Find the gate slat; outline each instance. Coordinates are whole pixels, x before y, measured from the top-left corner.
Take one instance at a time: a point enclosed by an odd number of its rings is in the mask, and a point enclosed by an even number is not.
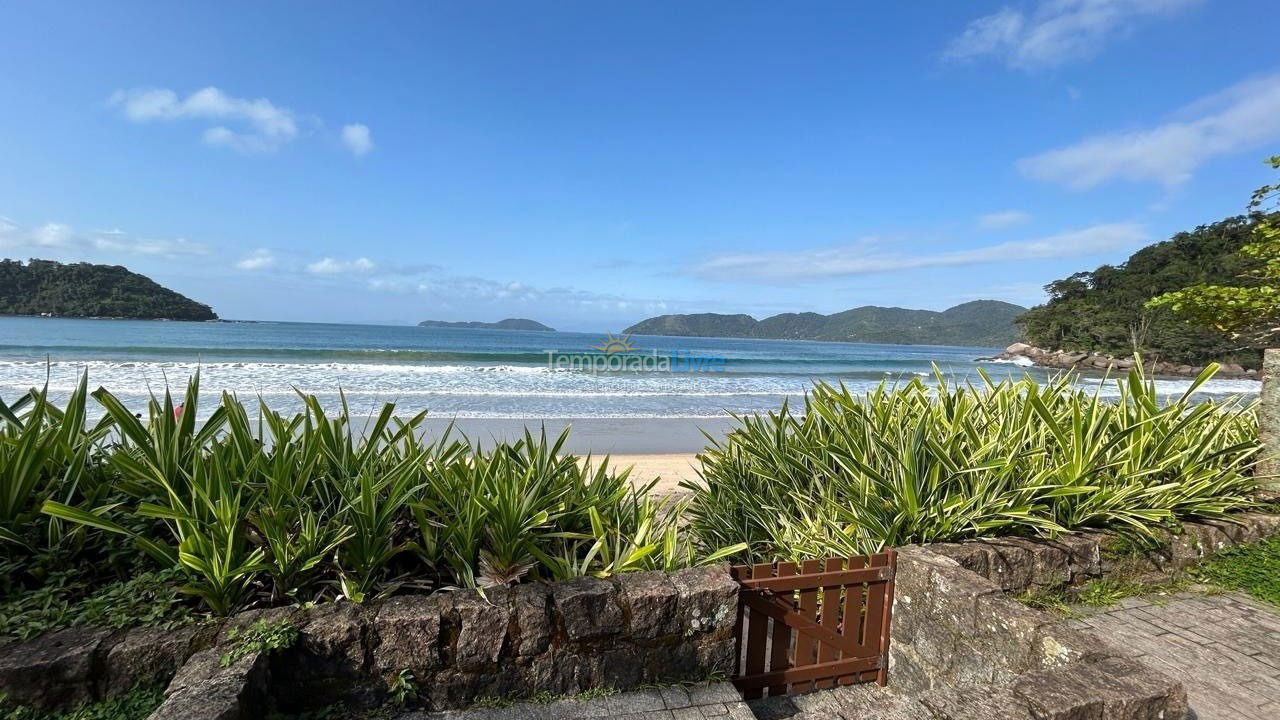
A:
[[[768,669],[771,673],[789,669],[792,665],[790,660],[792,633],[791,627],[784,622],[780,622],[774,619],[770,660]],[[779,578],[794,575],[796,571],[795,563],[785,562],[778,562],[776,574]],[[785,694],[788,690],[785,681],[768,687],[769,696]],[[779,600],[794,603],[794,592],[788,592],[779,596]]]
[[[865,647],[863,636],[864,616],[863,618],[864,596],[867,586],[861,582],[846,586],[842,619],[842,634],[854,642]],[[864,556],[856,556],[848,559],[848,570],[865,568],[869,559]],[[844,685],[854,684],[862,680],[862,673],[844,676],[839,679],[839,684]]]
[[[764,674],[768,641],[770,619],[767,615],[757,612],[755,608],[749,607],[750,612],[748,618],[746,662],[745,672],[747,676]],[[773,566],[770,562],[752,565],[751,572],[753,578],[768,577],[773,574]],[[762,696],[762,690],[756,689],[744,696],[748,699],[754,699]]]
[[[821,624],[827,629],[833,632],[838,632],[839,626],[839,614],[841,606],[841,585],[823,585],[822,590],[820,610]],[[838,649],[829,643],[820,643],[817,660],[818,664],[828,664],[838,659]],[[828,573],[838,573],[844,569],[844,558],[834,557],[826,559],[824,571]],[[825,689],[834,686],[832,678],[825,678],[815,681],[814,685],[815,689]]]
[[[801,667],[816,664],[816,649],[814,640],[811,636],[801,633],[797,639],[795,661],[795,667]],[[802,589],[799,594],[799,605],[798,610],[801,615],[811,620],[817,620],[817,607],[818,599],[817,587]],[[802,571],[806,574],[812,574],[822,571],[822,562],[818,560],[805,560],[802,565]],[[793,691],[804,692],[812,689],[813,685],[811,681],[806,683],[792,684]]]
[[[866,653],[879,653],[883,624],[885,620],[885,594],[881,585],[868,594],[866,610],[866,627],[863,644]],[[871,558],[870,562],[871,566],[882,566],[888,563],[888,555],[876,555]],[[879,673],[876,680],[879,681]]]

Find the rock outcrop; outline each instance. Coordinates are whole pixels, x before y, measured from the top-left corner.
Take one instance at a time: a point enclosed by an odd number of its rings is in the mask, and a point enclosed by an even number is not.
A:
[[[1137,364],[1133,357],[1115,357],[1096,352],[1065,350],[1048,350],[1023,343],[1013,343],[997,356],[978,360],[1013,361],[1024,358],[1036,366],[1068,370],[1126,372]],[[1194,377],[1204,370],[1204,366],[1196,366],[1153,360],[1143,360],[1144,367],[1149,374],[1157,376]],[[1247,369],[1237,363],[1226,363],[1221,365],[1216,377],[1255,379],[1259,377],[1257,369]]]

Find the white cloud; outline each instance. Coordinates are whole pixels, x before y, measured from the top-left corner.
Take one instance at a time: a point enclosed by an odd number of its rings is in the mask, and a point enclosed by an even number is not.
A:
[[[1239,83],[1219,93],[1199,100],[1175,115],[1176,119],[1145,129],[1092,136],[1077,143],[1018,160],[1017,166],[1028,177],[1058,183],[1077,190],[1088,189],[1113,180],[1152,181],[1171,186],[1186,181],[1199,166],[1216,156],[1256,147],[1280,137],[1280,73]]]
[[[90,236],[89,240],[95,249],[104,251],[163,256],[168,257],[204,255],[209,253],[207,246],[181,238],[170,239],[136,238],[123,234]]]
[[[980,228],[991,230],[1008,228],[1024,224],[1031,220],[1031,215],[1025,211],[1015,210],[1006,210],[983,215],[979,217],[977,223]]]
[[[318,275],[349,275],[353,274],[366,275],[372,273],[377,267],[375,263],[366,257],[362,257],[349,261],[342,261],[328,256],[319,261],[311,263],[306,266],[306,271],[311,274]]]
[[[29,234],[30,240],[32,244],[39,247],[54,248],[68,247],[76,240],[70,226],[58,223],[47,223]]]
[[[864,240],[852,246],[784,252],[746,253],[725,255],[714,258],[697,268],[694,273],[711,279],[728,280],[756,280],[788,282],[945,266],[957,266],[1080,256],[1138,247],[1149,239],[1143,226],[1135,223],[1112,223],[1091,226],[1083,229],[1031,240],[1010,242],[976,248],[923,255],[903,255],[883,252],[874,238]]]
[[[234,130],[222,124],[208,128],[202,133],[203,142],[212,145],[225,146],[246,154],[269,153],[294,140],[298,135],[297,123],[291,110],[277,106],[265,98],[247,99],[228,96],[216,87],[208,87],[192,93],[183,99],[170,89],[138,89],[116,91],[108,102],[120,108],[124,115],[134,122],[171,121],[182,119],[212,120],[241,125],[242,130]]]
[[[16,250],[79,256],[88,253],[100,256],[105,253],[173,257],[209,254],[208,246],[182,238],[166,239],[138,237],[117,229],[82,233],[63,223],[50,222],[35,228],[24,228],[9,220],[0,217],[0,247]]]
[[[363,124],[346,124],[342,129],[341,136],[344,143],[355,156],[362,157],[371,151],[374,147],[369,128]]]
[[[243,270],[252,271],[267,270],[275,267],[277,261],[273,253],[266,249],[256,249],[246,256],[236,262],[236,267]]]
[[[1202,0],[1041,0],[1033,11],[1027,12],[1007,6],[994,13],[972,21],[961,35],[951,42],[944,54],[947,59],[966,60],[986,56],[997,56],[1011,67],[1027,69],[1056,66],[1072,60],[1092,57],[1098,53],[1108,39],[1131,29],[1135,21],[1143,17],[1169,15],[1195,4]]]

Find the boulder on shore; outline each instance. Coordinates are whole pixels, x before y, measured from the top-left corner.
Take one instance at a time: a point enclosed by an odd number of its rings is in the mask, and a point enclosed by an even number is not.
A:
[[[980,358],[980,360],[999,360],[1010,361],[1020,358],[1030,359],[1036,366],[1067,370],[1080,370],[1126,372],[1137,364],[1134,357],[1114,357],[1095,351],[1048,350],[1019,342],[1009,346],[1001,353],[991,358]],[[1144,369],[1151,375],[1194,377],[1204,370],[1204,366],[1198,366],[1153,360],[1144,362]],[[1257,378],[1257,372],[1234,362],[1224,364],[1218,369],[1217,378]]]

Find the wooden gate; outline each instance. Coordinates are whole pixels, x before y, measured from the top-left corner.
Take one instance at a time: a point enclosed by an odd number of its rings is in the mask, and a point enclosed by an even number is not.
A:
[[[741,586],[736,629],[738,666],[733,682],[747,699],[806,691],[875,680],[882,685],[886,683],[891,612],[896,555],[890,550],[876,555],[806,561],[800,564],[785,562],[734,566],[731,573]]]

